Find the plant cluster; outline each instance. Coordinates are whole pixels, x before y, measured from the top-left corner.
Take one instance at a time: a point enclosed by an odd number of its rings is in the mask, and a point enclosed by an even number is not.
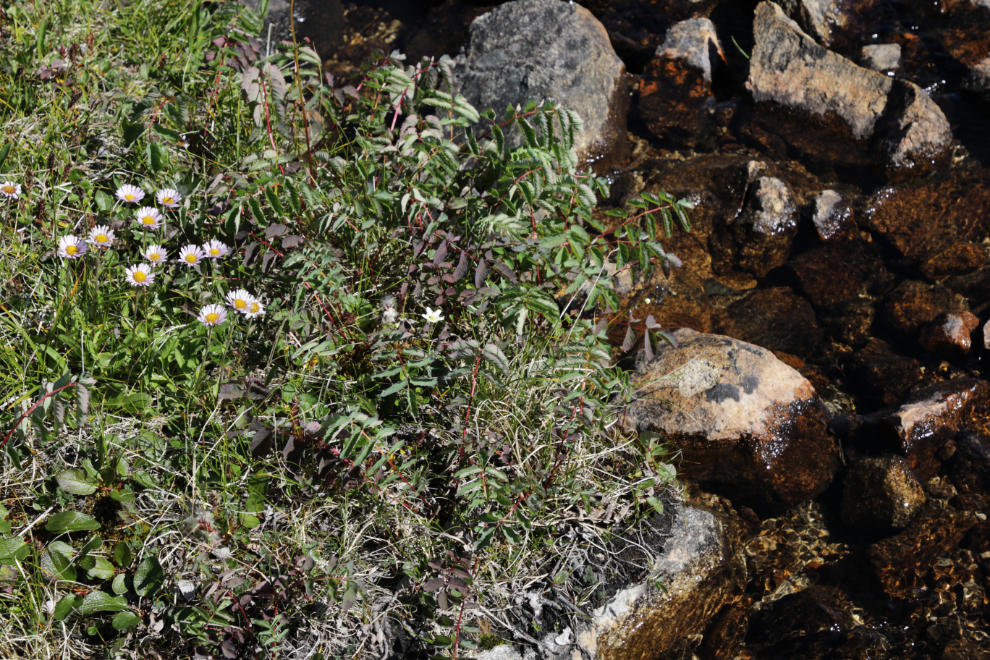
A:
[[[602,214],[596,209],[608,182],[582,169],[573,145],[581,119],[551,102],[481,114],[453,92],[449,59],[406,64],[397,52],[365,64],[352,80],[335,81],[308,44],[278,44],[262,57],[260,15],[233,3],[136,2],[108,10],[108,36],[122,44],[129,76],[114,77],[108,47],[64,13],[49,12],[39,28],[22,9],[9,10],[5,118],[42,131],[45,119],[66,134],[103,121],[106,134],[63,144],[54,133],[7,143],[0,153],[4,210],[0,329],[11,348],[1,352],[0,430],[5,460],[0,488],[0,608],[34,646],[0,640],[0,647],[41,657],[64,640],[106,652],[205,657],[275,657],[307,643],[324,656],[371,654],[366,631],[373,626],[430,653],[464,656],[494,624],[485,616],[505,605],[508,585],[557,551],[557,538],[567,525],[625,524],[660,507],[660,495],[674,476],[663,447],[622,436],[614,422],[629,384],[606,337],[611,326],[628,323],[626,350],[641,340],[648,354],[666,335],[651,318],[633,322],[613,281],[626,268],[643,277],[680,264],[659,242],[678,220],[687,228],[686,202],[651,196]],[[94,15],[88,0],[62,0],[58,9]],[[506,132],[522,131],[524,147],[508,149]],[[109,101],[76,113],[76,101],[99,97]],[[73,390],[77,415],[64,414]]]

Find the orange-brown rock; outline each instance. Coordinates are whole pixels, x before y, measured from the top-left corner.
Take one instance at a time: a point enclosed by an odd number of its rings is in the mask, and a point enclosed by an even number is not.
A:
[[[979,319],[968,311],[939,314],[922,329],[918,339],[919,343],[924,349],[947,358],[960,358],[969,353],[972,344],[971,335],[979,325]]]

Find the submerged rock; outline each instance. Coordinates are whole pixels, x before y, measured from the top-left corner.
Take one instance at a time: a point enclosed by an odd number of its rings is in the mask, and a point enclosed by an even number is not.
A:
[[[979,325],[979,319],[970,312],[962,312],[942,313],[937,316],[922,329],[918,339],[921,346],[929,351],[950,359],[962,357],[969,353],[972,344],[971,335]]]
[[[712,237],[712,250],[718,253],[719,261],[726,262],[732,267],[751,273],[757,277],[764,277],[773,269],[786,263],[796,234],[799,214],[791,189],[781,180],[773,177],[761,176],[752,183],[747,192],[742,212],[728,224],[720,228]]]
[[[697,147],[712,142],[712,120],[710,109],[714,101],[712,93],[712,71],[724,58],[713,24],[706,18],[696,18],[677,23],[668,30],[664,41],[657,50],[654,58],[647,66],[640,81],[639,111],[649,130],[662,139],[670,139],[675,146]]]
[[[965,303],[942,286],[907,280],[900,284],[886,296],[880,310],[880,321],[898,338],[909,341],[916,338],[921,329],[941,313],[961,311],[965,308]]]
[[[456,89],[479,111],[493,109],[499,117],[508,105],[521,106],[531,99],[539,101],[552,98],[560,105],[574,110],[583,119],[584,131],[576,137],[576,150],[586,162],[602,165],[619,157],[625,145],[626,99],[625,67],[613,50],[604,27],[589,11],[577,4],[547,0],[517,0],[499,6],[472,22],[470,42],[458,59],[455,74]],[[519,132],[511,131],[506,139],[511,147],[522,145],[523,140]],[[482,121],[476,130],[483,132],[489,130]]]
[[[877,398],[885,404],[892,404],[899,400],[922,376],[920,363],[915,359],[899,355],[885,342],[872,336],[863,348],[853,353],[847,365],[848,383],[853,389],[869,396]]]
[[[986,250],[970,242],[959,242],[930,257],[922,263],[920,267],[923,274],[929,279],[934,281],[947,277],[966,274],[978,270],[988,262],[988,256]]]
[[[625,428],[647,434],[656,434],[683,455],[682,471],[702,483],[757,506],[778,507],[800,503],[823,491],[831,482],[838,464],[835,443],[826,430],[826,415],[810,382],[766,350],[738,340],[684,329],[674,332],[678,347],[662,346],[654,360],[642,363],[633,377],[636,398],[623,417]]]
[[[796,593],[787,595],[769,603],[753,614],[750,621],[749,638],[761,644],[773,645],[783,641],[798,631],[806,635],[828,632],[846,632],[855,626],[853,606],[841,591],[833,587],[815,585]]]
[[[888,455],[880,457],[862,457],[856,460],[844,478],[841,511],[842,520],[845,524],[868,528],[905,528],[924,505],[926,498],[925,492],[903,457]]]
[[[854,139],[872,141],[876,151],[882,155],[882,164],[892,173],[925,171],[945,154],[952,139],[949,124],[942,112],[926,93],[914,84],[862,68],[817,44],[773,2],[763,2],[757,7],[754,25],[755,47],[752,53],[748,86],[756,102],[771,102],[820,117],[837,116],[850,127]]]
[[[980,100],[989,105],[990,105],[990,57],[984,59],[970,69],[962,84],[962,89],[972,94]]]
[[[715,317],[715,332],[774,351],[779,351],[807,358],[819,348],[820,334],[813,308],[806,300],[786,287],[777,287],[770,289],[759,289],[717,313]]]

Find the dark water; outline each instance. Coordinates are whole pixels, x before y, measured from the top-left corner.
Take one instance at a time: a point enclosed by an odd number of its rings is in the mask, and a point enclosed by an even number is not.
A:
[[[921,350],[913,335],[903,335],[883,314],[896,286],[915,279],[950,296],[965,293],[964,306],[987,322],[990,284],[986,262],[974,273],[947,277],[931,275],[935,250],[963,243],[978,247],[990,243],[990,112],[960,92],[967,68],[990,54],[990,10],[975,14],[967,0],[860,0],[854,22],[833,31],[830,49],[855,61],[862,45],[896,43],[902,46],[902,77],[928,91],[950,122],[955,141],[945,161],[931,174],[892,182],[870,164],[869,146],[853,142],[843,124],[752,104],[744,88],[752,46],[753,0],[589,0],[583,3],[605,25],[615,50],[625,63],[634,88],[669,26],[692,16],[706,16],[715,23],[725,56],[725,69],[713,84],[715,111],[711,134],[686,145],[655,137],[639,114],[635,95],[628,119],[632,159],[611,177],[620,189],[627,178],[699,192],[699,199],[730,199],[734,193],[711,172],[753,159],[768,163],[774,175],[790,183],[804,214],[789,264],[753,281],[704,273],[681,280],[678,313],[686,325],[731,335],[770,348],[809,379],[834,413],[867,414],[900,400],[911,390],[961,376],[984,377],[988,364],[981,351],[950,358]],[[990,525],[965,516],[990,513],[990,482],[960,478],[960,460],[947,449],[936,479],[925,484],[932,519],[888,549],[895,531],[851,529],[840,522],[841,476],[824,496],[783,516],[763,519],[732,500],[732,493],[694,495],[740,523],[750,575],[745,597],[727,610],[720,642],[703,653],[687,644],[677,657],[808,658],[989,658]],[[311,0],[302,22],[336,75],[345,76],[375,50],[405,52],[411,59],[457,53],[468,39],[470,22],[492,5],[462,0],[380,0],[346,4],[334,38],[323,38],[313,27],[330,23],[332,4]],[[808,230],[807,208],[814,194],[830,187],[850,198],[858,227],[850,243],[830,256],[862,292],[854,302],[865,310],[861,333],[851,329],[858,316],[836,306],[803,302],[815,295],[799,277],[817,264],[822,248]],[[858,375],[878,345],[888,368],[876,383]],[[874,225],[886,212],[897,215],[907,233],[887,236]],[[963,425],[990,439],[990,415],[979,408]],[[910,588],[895,594],[883,582],[884,571],[901,571]],[[673,239],[674,250],[688,263],[699,248],[687,239]],[[630,304],[664,295],[650,290],[637,293]],[[702,233],[706,221],[703,209],[696,220]],[[857,450],[846,447],[849,461]]]

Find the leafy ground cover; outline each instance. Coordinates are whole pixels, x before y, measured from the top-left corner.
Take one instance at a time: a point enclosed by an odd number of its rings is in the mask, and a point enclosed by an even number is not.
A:
[[[0,9],[0,448],[0,653],[6,657],[382,657],[388,646],[456,657],[505,637],[532,635],[506,614],[533,583],[553,585],[580,612],[599,586],[564,557],[657,509],[673,475],[663,447],[620,434],[615,414],[628,387],[604,336],[620,302],[611,282],[617,269],[671,267],[657,236],[685,219],[683,202],[653,196],[614,211],[610,228],[593,212],[608,184],[580,168],[572,144],[580,119],[552,103],[485,115],[450,94],[450,61],[405,62],[399,54],[383,55],[347,80],[333,80],[309,45],[264,43],[261,16],[233,2],[45,0]],[[502,137],[510,129],[524,132],[527,146],[509,152]],[[646,350],[662,336],[646,318]]]

